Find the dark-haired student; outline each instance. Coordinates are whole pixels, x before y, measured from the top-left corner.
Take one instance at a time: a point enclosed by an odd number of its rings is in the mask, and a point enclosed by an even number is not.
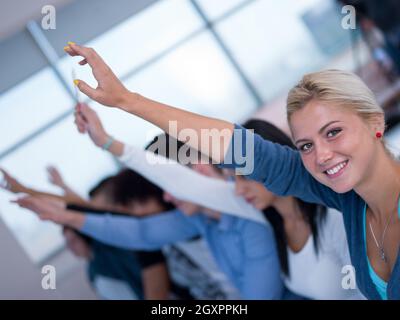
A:
[[[89,254],[86,258],[88,262],[88,276],[97,293],[104,299],[144,299],[148,300],[159,299],[163,300],[170,299],[171,283],[164,255],[161,250],[151,251],[128,250],[109,245],[88,237],[83,237],[71,229],[63,228],[70,249],[73,249],[73,241],[80,241],[75,238],[78,237],[87,244]],[[127,214],[145,215],[155,213],[163,208],[157,200],[157,188],[132,171],[124,170],[115,175],[104,179],[89,192],[90,202],[96,207],[115,211]],[[134,187],[140,184],[140,188]],[[184,298],[190,298],[189,294]]]
[[[128,250],[109,245],[78,233],[70,228],[64,228],[63,232],[67,247],[77,256],[88,261],[88,273],[89,279],[98,296],[103,299],[170,299],[170,286],[172,285],[175,297],[192,298],[190,294],[183,288],[171,283],[163,253],[159,250],[147,251]],[[127,215],[133,214],[131,206],[135,204],[134,213],[141,215],[152,214],[172,207],[164,202],[160,190],[139,175],[130,170],[123,171],[114,176],[106,178],[99,182],[89,193],[90,201],[81,197],[65,184],[56,168],[48,168],[50,181],[64,190],[66,195],[60,196],[39,191],[25,186],[3,169],[1,169],[6,182],[4,189],[14,193],[24,193],[37,196],[49,197],[62,200],[76,208],[100,208],[120,212]]]
[[[128,250],[108,245],[100,241],[92,240],[97,245],[92,248],[102,253],[90,264],[89,274],[100,273],[107,275],[123,277],[129,275],[126,269],[133,262],[132,255],[136,255],[136,263],[140,267],[142,279],[141,283],[136,281],[139,292],[152,299],[165,299],[163,290],[167,289],[165,285],[166,276],[169,277],[170,299],[225,299],[235,295],[230,290],[229,284],[224,285],[224,280],[221,274],[215,274],[215,267],[208,249],[201,246],[203,239],[193,238],[174,246],[164,247],[160,250],[145,251],[139,250]],[[153,215],[163,211],[173,209],[174,206],[164,201],[162,190],[135,171],[128,169],[122,169],[117,175],[105,179],[89,192],[91,203],[97,207],[104,213],[108,210],[124,213],[138,217],[144,217]],[[201,256],[206,266],[196,261],[197,255]],[[70,206],[66,207],[75,210],[77,206]],[[127,261],[121,265],[118,260]],[[79,209],[87,211],[88,207]],[[190,253],[190,249],[196,251]]]
[[[26,197],[17,201],[22,207],[30,209],[38,214],[43,219],[52,221],[59,224],[68,226],[108,244],[128,249],[154,250],[166,245],[189,239],[201,235],[205,239],[212,254],[217,264],[239,291],[241,299],[281,299],[283,288],[273,231],[269,223],[262,224],[258,222],[205,208],[195,204],[177,199],[166,192],[165,198],[174,203],[178,209],[167,211],[151,217],[140,218],[108,216],[102,217],[91,214],[79,214],[65,208],[60,202],[32,197]],[[101,147],[108,136],[103,127],[96,113],[88,105],[81,105],[79,110],[75,113],[78,129],[82,132],[87,132],[95,145]],[[124,146],[122,142],[114,140],[107,149],[114,155],[122,158]],[[222,174],[218,172],[209,164],[202,164],[195,167],[218,179],[223,179]],[[157,170],[157,166],[153,166],[152,170]]]
[[[73,228],[84,234],[111,245],[127,249],[146,250],[156,250],[166,245],[189,239],[201,235],[205,238],[217,264],[239,290],[241,299],[279,299],[282,295],[282,284],[278,259],[272,230],[258,223],[228,215],[206,210],[190,203],[177,200],[176,203],[180,209],[168,211],[149,217],[140,218],[104,215],[84,214],[66,208],[63,202],[53,199],[30,196],[17,200],[20,205],[37,213],[42,220],[47,220]]]

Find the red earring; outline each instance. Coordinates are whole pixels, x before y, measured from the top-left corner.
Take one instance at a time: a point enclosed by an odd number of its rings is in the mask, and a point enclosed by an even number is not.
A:
[[[381,138],[382,136],[382,134],[379,130],[377,133],[376,131],[376,136],[377,138]]]

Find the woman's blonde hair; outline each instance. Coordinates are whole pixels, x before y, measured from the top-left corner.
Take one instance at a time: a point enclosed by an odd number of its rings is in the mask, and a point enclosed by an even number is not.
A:
[[[345,71],[332,69],[313,73],[306,74],[297,85],[290,90],[287,99],[287,118],[290,124],[290,119],[294,112],[302,108],[312,100],[317,100],[323,102],[331,103],[338,106],[342,106],[346,108],[350,108],[365,120],[369,120],[374,116],[379,115],[383,116],[384,112],[382,108],[377,103],[373,93],[361,79],[353,73]]]

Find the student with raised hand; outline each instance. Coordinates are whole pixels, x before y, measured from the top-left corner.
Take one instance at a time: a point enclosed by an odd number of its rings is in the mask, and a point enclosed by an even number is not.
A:
[[[166,195],[167,199],[175,203],[180,209],[168,211],[149,217],[140,218],[104,215],[86,214],[66,209],[65,204],[55,199],[31,196],[21,198],[15,201],[21,206],[36,212],[42,220],[48,220],[74,229],[88,236],[107,244],[125,249],[148,250],[155,250],[167,245],[202,235],[206,241],[217,264],[237,288],[242,299],[280,299],[282,294],[282,285],[279,264],[273,232],[270,226],[205,209],[193,204],[175,199],[171,195]]]
[[[151,145],[150,150],[144,150],[137,147],[122,143],[106,133],[95,111],[85,104],[76,105],[75,120],[81,133],[88,132],[95,145],[107,150],[115,156],[126,166],[140,173],[159,187],[173,195],[177,198],[219,211],[223,211],[236,216],[262,223],[267,222],[264,216],[258,211],[241,198],[235,195],[234,183],[209,177],[198,172],[201,167],[195,167],[199,170],[193,170],[184,164],[190,164],[194,166],[203,163],[208,164],[209,160],[201,155],[194,149],[180,143],[178,153],[178,140],[162,135],[159,140]],[[158,152],[170,145],[177,152],[171,158]],[[104,145],[100,145],[103,141],[107,141]]]
[[[88,275],[90,281],[100,298],[107,299],[170,299],[170,280],[165,259],[161,251],[157,250],[149,252],[133,250],[127,250],[105,244],[90,237],[84,236],[71,228],[65,227],[63,231],[67,246],[75,256],[88,260]],[[172,207],[162,199],[162,191],[131,170],[120,171],[117,175],[108,177],[99,182],[89,193],[89,200],[83,199],[71,188],[65,183],[57,170],[53,167],[48,171],[51,176],[51,182],[68,191],[62,196],[46,193],[25,186],[3,169],[1,169],[7,183],[5,189],[13,193],[25,193],[35,197],[55,199],[62,201],[70,207],[79,208],[108,209],[128,215],[150,215]],[[139,184],[141,188],[133,188]],[[134,203],[137,203],[133,211]],[[177,289],[176,284],[172,288]],[[185,298],[191,297],[186,294]]]
[[[217,162],[221,162],[229,146],[229,142],[233,131],[234,125],[228,122],[203,116],[166,105],[146,98],[134,92],[129,92],[97,53],[94,49],[81,46],[73,42],[69,42],[64,49],[70,56],[80,56],[84,59],[78,63],[84,65],[88,64],[92,69],[93,74],[98,83],[97,89],[90,87],[87,83],[80,79],[75,79],[74,82],[81,92],[82,92],[92,99],[106,106],[118,108],[142,118],[156,125],[173,137],[180,140],[178,136],[182,129],[190,128],[195,130],[199,138],[202,129],[218,130],[220,134],[218,143],[211,143],[211,150],[200,150],[199,145],[193,140],[187,141],[187,144],[197,149]],[[170,121],[176,121],[177,127],[177,132],[169,132]],[[102,141],[102,145],[108,141]]]
[[[207,275],[199,264],[193,261],[190,265],[191,269],[189,273],[205,282],[201,284],[197,283],[188,277],[185,268],[190,258],[185,252],[176,247],[172,247],[164,252],[157,250],[147,251],[126,249],[113,246],[89,237],[93,256],[89,266],[89,274],[94,286],[107,294],[107,290],[102,289],[103,277],[122,280],[128,283],[140,299],[179,299],[210,298],[216,295],[222,298],[227,294],[217,280]],[[140,218],[151,216],[163,211],[172,209],[174,206],[164,201],[162,190],[134,170],[124,169],[117,174],[103,180],[89,192],[92,205],[99,209],[99,213],[106,214],[107,210],[129,216],[142,217]],[[91,209],[68,204],[67,208],[73,210],[78,209],[83,212]],[[114,290],[118,295],[120,290]],[[203,289],[203,285],[209,286]],[[209,257],[206,252],[205,258]],[[193,244],[195,248],[200,248]]]
[[[0,187],[8,191],[16,194],[21,193],[38,196],[45,196],[63,200],[67,202],[78,204],[82,204],[86,205],[90,203],[71,190],[69,192],[65,192],[62,196],[50,193],[37,190],[38,189],[31,188],[21,183],[3,168],[0,168],[0,171],[3,175],[4,185],[0,185]]]
[[[31,196],[19,199],[15,201],[21,206],[37,213],[42,220],[48,220],[75,229],[80,232],[104,243],[126,249],[147,250],[156,250],[166,245],[189,239],[201,235],[205,238],[217,264],[237,288],[242,299],[280,299],[282,294],[282,282],[280,276],[279,264],[272,229],[258,223],[213,211],[208,211],[193,204],[177,200],[166,194],[166,199],[173,201],[180,209],[169,211],[150,217],[138,218],[118,216],[101,216],[88,213],[84,214],[66,209],[64,204],[55,199],[47,199]]]
[[[87,236],[83,237],[71,228],[64,228],[64,234],[68,247],[79,257],[83,252],[83,258],[88,261],[88,274],[90,282],[100,297],[104,299],[131,299],[162,300],[169,299],[171,290],[171,283],[164,255],[160,250],[148,252],[123,249],[103,243]],[[129,215],[150,215],[165,209],[159,190],[136,173],[130,170],[124,170],[115,175],[104,179],[91,189],[89,193],[91,205],[98,208],[113,210]],[[136,184],[141,184],[140,188],[134,188]],[[73,190],[66,185],[68,190]]]
[[[65,208],[55,200],[47,200],[42,198],[28,197],[17,200],[20,206],[36,211],[42,219],[50,220],[65,226],[71,227],[87,235],[105,243],[127,249],[154,250],[166,245],[189,239],[201,235],[206,241],[217,264],[239,291],[241,298],[246,299],[280,299],[282,294],[282,283],[276,246],[271,226],[267,223],[262,223],[207,209],[195,204],[179,200],[169,194],[165,194],[166,199],[176,205],[179,209],[164,212],[154,216],[137,219],[129,217],[101,216],[90,214],[79,214]],[[95,144],[100,147],[107,143],[109,135],[105,132],[97,115],[87,105],[80,105],[76,113],[76,122],[80,132],[87,132]],[[123,154],[124,144],[113,138],[107,149],[114,155],[119,156]],[[201,164],[201,171],[207,171],[209,175],[218,176],[211,165]],[[223,179],[221,174],[218,179]]]
[[[347,240],[342,214],[336,210],[330,209],[318,204],[307,203],[293,196],[281,197],[277,196],[268,191],[262,184],[256,181],[237,176],[236,181],[236,191],[258,209],[263,211],[274,229],[284,280],[285,286],[298,295],[317,300],[325,299],[332,300],[355,299],[365,299],[356,287],[348,284],[343,288],[342,283],[346,273],[352,272]],[[272,124],[262,120],[252,119],[245,122],[242,127],[252,130],[266,140],[295,149],[289,137],[282,131]],[[345,275],[341,271],[345,269]]]
[[[273,144],[231,123],[194,114],[147,99],[126,89],[96,52],[92,49],[70,43],[65,49],[67,53],[85,57],[81,64],[89,64],[98,83],[97,89],[91,88],[82,80],[75,81],[81,91],[102,104],[119,108],[142,118],[158,126],[165,131],[169,130],[169,120],[177,121],[177,131],[169,133],[180,140],[179,132],[185,128],[192,128],[201,138],[201,129],[216,129],[221,133],[219,143],[213,143],[210,150],[199,148],[217,162],[223,163],[226,156],[229,160],[234,149],[245,150],[233,132],[234,127],[243,135],[254,139],[254,170],[249,177],[263,182],[271,192],[282,195],[293,195],[306,201],[321,203],[343,212],[351,258],[355,269],[359,289],[368,299],[400,299],[400,258],[398,254],[400,239],[400,164],[386,149],[383,140],[385,125],[383,110],[377,103],[372,91],[353,73],[337,70],[326,70],[305,75],[289,93],[287,101],[287,115],[296,151]],[[197,141],[189,140],[188,144],[198,149]],[[227,137],[230,144],[223,143]],[[234,162],[230,167],[236,167]]]

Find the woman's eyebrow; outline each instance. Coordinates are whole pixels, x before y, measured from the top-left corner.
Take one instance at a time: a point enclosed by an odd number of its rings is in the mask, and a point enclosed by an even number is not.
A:
[[[329,126],[334,123],[341,122],[338,120],[335,120],[331,121],[326,124],[319,129],[318,133],[320,134]],[[303,139],[305,138],[301,139],[300,139],[295,142],[296,146],[299,142],[305,142],[310,140],[308,139]]]
[[[333,120],[335,121],[331,121],[329,122],[319,129],[318,133],[320,134],[329,126],[334,123],[341,122],[338,120]]]

